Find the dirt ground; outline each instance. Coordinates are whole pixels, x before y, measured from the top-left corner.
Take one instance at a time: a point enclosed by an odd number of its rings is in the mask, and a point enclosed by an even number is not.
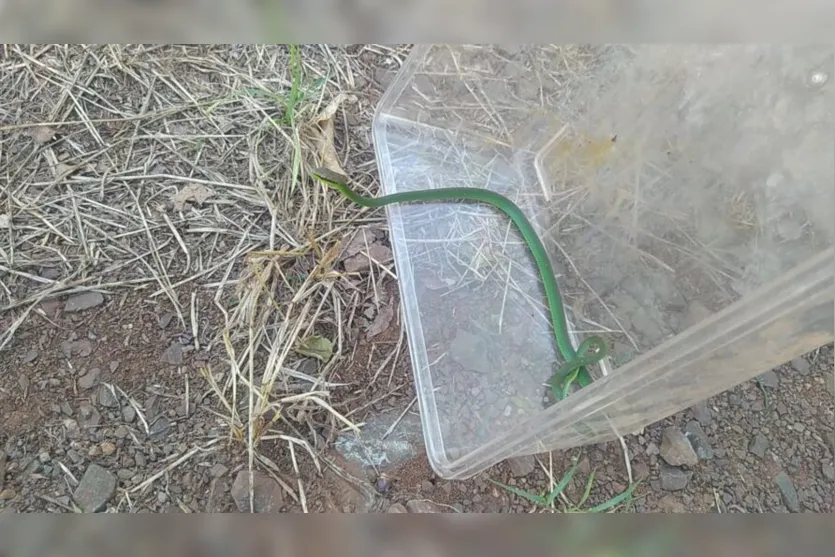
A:
[[[831,344],[618,442],[510,460],[465,481],[445,481],[434,476],[423,453],[393,468],[359,469],[334,450],[335,439],[380,411],[403,408],[416,413],[407,343],[402,333],[397,290],[383,215],[353,206],[312,182],[300,169],[303,164],[338,163],[361,186],[374,191],[377,179],[369,129],[374,107],[409,52],[408,46],[305,46],[294,52],[284,47],[4,46],[0,55],[0,220],[0,332],[0,511],[217,512],[535,512],[546,510],[490,481],[541,494],[577,461],[577,471],[554,508],[571,509],[591,486],[584,509],[612,499],[636,481],[632,502],[617,509],[628,512],[833,512],[833,397],[833,348]]]

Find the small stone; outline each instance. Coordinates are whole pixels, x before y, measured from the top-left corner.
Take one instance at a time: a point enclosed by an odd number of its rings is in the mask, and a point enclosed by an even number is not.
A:
[[[105,407],[110,408],[114,408],[119,406],[118,400],[109,386],[105,385],[101,385],[98,392],[98,400],[99,404]]]
[[[388,492],[391,488],[392,484],[386,475],[380,475],[376,480],[374,484],[375,488],[377,492],[382,494]]]
[[[157,441],[163,439],[168,433],[172,425],[171,421],[167,417],[162,416],[151,425],[149,429],[149,435],[152,439]]]
[[[780,491],[784,502],[789,511],[794,512],[800,512],[800,506],[797,492],[789,476],[784,472],[780,472],[777,476],[775,480]]]
[[[71,296],[65,301],[64,311],[68,313],[79,312],[99,306],[104,302],[104,297],[101,293],[92,291],[76,294]]]
[[[519,457],[515,457],[507,459],[508,464],[511,474],[517,478],[526,476],[534,471],[536,462],[533,455],[527,455]]]
[[[92,352],[92,344],[89,340],[83,339],[82,340],[68,341],[62,341],[60,346],[64,356],[68,359],[74,356],[85,357],[89,356]]]
[[[7,501],[15,498],[17,494],[13,488],[9,487],[0,491],[0,501]]]
[[[167,494],[165,492],[159,491],[161,492],[157,492],[157,499],[160,504],[163,504],[167,502],[168,498]]]
[[[62,423],[66,431],[66,434],[69,439],[77,439],[81,434],[79,425],[77,421],[68,417],[67,419],[64,419]]]
[[[805,426],[803,423],[797,422],[792,426],[794,430],[802,434],[805,430]]]
[[[91,388],[98,384],[101,371],[99,368],[92,368],[83,376],[78,380],[78,384],[79,388],[86,390]]]
[[[116,447],[114,443],[108,442],[103,442],[100,446],[102,455],[109,456],[116,452]]]
[[[127,480],[131,479],[134,475],[135,471],[128,469],[121,469],[117,471],[117,475],[119,479],[124,481]]]
[[[831,481],[835,480],[835,464],[831,461],[827,462],[823,462],[821,467],[823,475],[829,480]]]
[[[761,433],[757,433],[752,441],[749,445],[749,452],[755,455],[760,459],[764,458],[766,451],[769,446],[769,442],[767,438]]]
[[[757,381],[761,386],[770,388],[775,389],[779,387],[779,379],[775,371],[771,370],[764,373],[757,377]]]
[[[693,416],[702,426],[708,426],[712,422],[712,418],[711,413],[706,400],[704,400],[693,406],[690,409]]]
[[[252,471],[252,489],[253,493],[252,510],[258,513],[264,513],[279,512],[283,504],[283,495],[281,487],[272,478],[258,471]],[[237,507],[240,512],[250,512],[250,475],[248,470],[241,470],[236,476],[231,489],[231,495]]]
[[[122,410],[122,417],[125,422],[130,423],[135,419],[136,413],[134,409],[131,405],[126,405]]]
[[[160,329],[165,329],[168,327],[175,315],[171,312],[167,312],[160,315],[157,320],[157,323]]]
[[[96,512],[102,509],[115,491],[116,485],[116,478],[109,472],[97,464],[90,464],[80,482],[73,495],[76,504],[85,512]]]
[[[412,513],[440,513],[444,512],[443,509],[433,502],[426,500],[411,500],[406,503],[407,510]]]
[[[431,493],[434,489],[434,485],[433,483],[427,480],[425,480],[421,482],[420,486],[423,493]]]
[[[85,427],[94,427],[98,426],[101,420],[101,416],[95,406],[91,406],[88,404],[83,404],[78,408],[78,412],[81,416],[81,425]]]
[[[141,467],[145,467],[147,463],[145,455],[141,452],[137,452],[134,456],[134,460],[135,460],[137,466]]]
[[[802,357],[791,360],[791,366],[802,376],[807,376],[810,372],[811,367],[808,361],[805,358]]]
[[[60,405],[61,412],[67,416],[72,416],[73,414],[73,410],[68,401],[63,401]]]
[[[685,434],[689,441],[697,456],[701,460],[711,460],[714,456],[713,451],[710,445],[709,440],[706,434],[698,421],[694,420],[689,422],[685,428]]]
[[[69,449],[67,452],[67,455],[74,464],[80,464],[83,460],[83,459],[79,453],[73,449]]]
[[[33,362],[38,357],[39,353],[37,349],[33,348],[27,351],[22,358],[21,363],[26,364]]]
[[[111,361],[109,364],[109,368],[111,373],[115,373],[118,368],[119,368],[120,362],[116,361]]]
[[[693,466],[698,463],[698,458],[688,438],[676,427],[670,427],[665,429],[662,435],[662,441],[660,449],[660,455],[666,462],[672,466],[680,466],[682,465]]]
[[[99,445],[92,445],[88,450],[88,456],[91,457],[96,457],[101,454],[101,449]]]
[[[128,428],[123,425],[121,425],[116,428],[114,434],[117,438],[122,439],[126,438],[129,434],[129,432]]]
[[[658,445],[652,441],[647,444],[645,451],[645,453],[649,456],[658,455],[660,451]]]
[[[162,356],[162,360],[168,364],[177,366],[182,365],[183,361],[183,353],[182,346],[178,343],[171,343]]]
[[[221,477],[228,472],[228,468],[220,463],[216,463],[210,468],[209,473],[212,477],[217,478]]]
[[[405,506],[399,503],[395,503],[391,505],[387,509],[386,513],[406,513],[408,512]]]
[[[51,458],[48,452],[44,451],[44,452],[40,453],[39,458],[40,462],[45,464],[49,462],[50,462]]]
[[[687,485],[693,473],[692,471],[686,471],[680,468],[674,466],[670,466],[662,462],[660,468],[660,488],[667,491],[678,491],[684,489]]]

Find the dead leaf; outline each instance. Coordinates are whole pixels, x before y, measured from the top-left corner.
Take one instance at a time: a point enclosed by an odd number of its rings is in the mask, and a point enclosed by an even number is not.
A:
[[[10,228],[11,222],[9,215],[5,214],[0,214],[0,229],[6,228]]]
[[[311,335],[300,341],[294,350],[300,355],[313,357],[323,362],[327,362],[333,355],[333,343],[328,339],[318,335]]]
[[[366,270],[370,268],[372,260],[382,264],[386,263],[392,259],[392,252],[390,248],[381,244],[374,243],[369,245],[367,251],[363,251],[351,257],[344,259],[343,264],[346,272],[352,273]]]
[[[54,128],[47,126],[37,126],[28,131],[28,134],[36,143],[41,144],[47,143],[53,139],[57,132]]]
[[[395,314],[395,304],[393,298],[387,297],[388,299],[383,303],[382,303],[376,316],[366,331],[367,338],[371,338],[376,336],[387,330],[390,325]]]
[[[343,175],[347,175],[339,163],[339,158],[334,143],[334,125],[333,118],[342,102],[355,103],[358,97],[344,93],[340,93],[317,115],[307,132],[322,160],[322,165],[332,171]]]
[[[78,167],[78,166],[71,165],[63,162],[59,162],[53,167],[53,171],[56,181],[59,181],[67,177],[73,173]]]
[[[171,200],[174,206],[177,211],[183,211],[187,202],[191,201],[201,205],[209,198],[213,196],[214,192],[209,188],[201,184],[191,183],[182,188],[179,192],[172,196]]]

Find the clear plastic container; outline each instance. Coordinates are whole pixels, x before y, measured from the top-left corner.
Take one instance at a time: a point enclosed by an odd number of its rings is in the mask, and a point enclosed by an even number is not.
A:
[[[675,46],[620,47],[416,46],[377,110],[373,133],[384,193],[457,186],[488,188],[511,198],[529,215],[550,253],[576,342],[593,333],[606,338],[611,354],[592,371],[595,382],[554,405],[545,384],[560,363],[537,270],[520,236],[502,213],[480,204],[445,202],[390,206],[387,210],[428,456],[435,471],[444,478],[466,478],[508,457],[605,441],[628,434],[832,340],[835,327],[835,140],[833,136],[833,52],[831,47]]]

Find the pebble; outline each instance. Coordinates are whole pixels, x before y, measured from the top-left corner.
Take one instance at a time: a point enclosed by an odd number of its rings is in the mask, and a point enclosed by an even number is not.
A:
[[[125,422],[130,423],[135,419],[136,413],[135,409],[130,405],[126,405],[122,410],[122,417]]]
[[[283,494],[281,486],[267,475],[257,471],[252,471],[252,490],[253,494],[252,507],[255,512],[262,513],[279,512],[283,504]],[[231,495],[237,507],[240,512],[250,512],[250,482],[249,471],[243,469],[236,476],[231,489]]]
[[[694,420],[687,423],[685,430],[685,434],[692,446],[697,456],[701,460],[710,460],[715,457],[706,434],[698,421]]]
[[[92,368],[83,376],[78,380],[78,384],[79,388],[86,390],[91,388],[98,384],[99,378],[102,371],[98,368]]]
[[[690,409],[693,416],[702,426],[707,426],[711,424],[712,420],[711,413],[706,400],[704,400],[693,406]]]
[[[79,312],[99,306],[104,302],[104,296],[98,292],[91,291],[77,294],[71,296],[65,301],[64,311],[68,313]]]
[[[116,451],[116,445],[110,442],[103,442],[100,446],[102,454],[106,456],[113,455]]]
[[[752,441],[749,446],[749,452],[755,455],[760,459],[764,458],[766,451],[769,446],[769,442],[767,438],[761,433],[757,433]]]
[[[168,418],[162,416],[152,424],[149,429],[149,435],[152,439],[157,441],[163,439],[168,433],[172,424]]]
[[[682,465],[693,466],[698,463],[698,457],[687,437],[677,427],[669,427],[662,433],[662,441],[660,449],[660,455],[662,459],[672,466],[678,466]]]
[[[135,472],[133,470],[127,469],[121,469],[116,472],[118,473],[117,474],[118,478],[124,481],[132,478]]]
[[[405,506],[399,503],[395,503],[391,505],[387,509],[386,513],[406,513],[408,512]]]
[[[827,462],[823,462],[821,466],[823,475],[829,480],[831,481],[835,480],[835,464],[831,461]]]
[[[64,356],[68,359],[75,355],[82,357],[88,357],[92,352],[92,344],[89,340],[66,341],[62,341],[60,346]]]
[[[105,385],[101,385],[98,392],[98,400],[99,404],[105,407],[110,408],[114,408],[119,406],[118,400],[109,386]]]
[[[801,357],[791,360],[791,366],[802,376],[806,376],[809,374],[811,367],[808,361],[804,358]]]
[[[797,492],[789,476],[784,472],[780,472],[777,476],[775,480],[780,491],[784,502],[789,511],[794,512],[800,512],[800,506]]]
[[[117,438],[122,439],[126,438],[129,434],[128,428],[123,425],[121,425],[116,428],[114,434]]]
[[[536,461],[533,455],[525,455],[525,456],[509,458],[507,460],[510,471],[513,476],[518,478],[521,477],[526,476],[534,471]]]
[[[115,491],[116,485],[116,478],[109,472],[97,464],[90,464],[80,482],[73,495],[75,503],[85,512],[96,512],[102,509]]]
[[[443,509],[439,506],[431,501],[425,500],[411,500],[406,503],[407,510],[412,513],[442,513]]]
[[[764,387],[775,389],[779,387],[779,379],[775,371],[771,370],[764,373],[757,377],[757,382]]]
[[[15,498],[17,494],[13,488],[9,487],[4,489],[0,492],[0,500],[5,501],[10,500]]]
[[[147,462],[144,453],[140,452],[136,452],[134,456],[137,466],[141,467],[145,466]]]
[[[657,444],[652,441],[648,443],[645,451],[648,456],[658,455],[660,451],[660,450]]]
[[[162,360],[168,364],[177,366],[182,365],[184,360],[183,355],[182,345],[175,343],[170,344],[163,354]]]
[[[224,475],[228,472],[228,468],[224,465],[220,463],[216,463],[210,468],[209,473],[212,477],[218,478]]]
[[[693,471],[686,471],[680,468],[668,465],[662,462],[660,469],[660,488],[667,491],[678,491],[684,489],[693,475]]]

